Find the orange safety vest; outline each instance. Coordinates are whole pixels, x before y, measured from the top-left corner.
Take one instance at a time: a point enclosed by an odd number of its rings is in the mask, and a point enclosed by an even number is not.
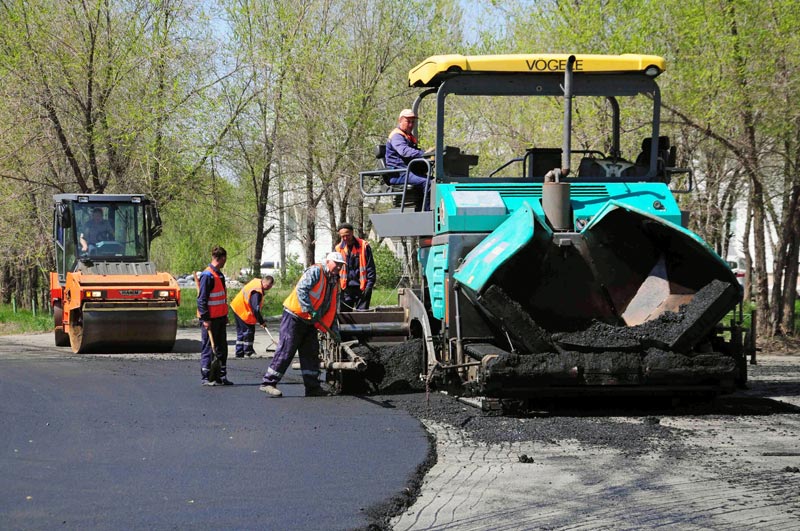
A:
[[[258,322],[250,305],[250,297],[254,291],[259,293],[263,296],[263,290],[260,278],[255,278],[246,284],[242,290],[235,296],[231,303],[231,308],[236,315],[246,323],[250,325],[254,325]]]
[[[396,133],[400,134],[412,143],[414,147],[418,147],[418,142],[417,138],[410,134],[405,132],[398,128],[394,128],[389,134],[388,139],[390,139]]]
[[[204,270],[210,273],[214,278],[214,285],[208,299],[208,309],[210,318],[215,319],[213,318],[227,317],[228,313],[227,297],[226,288],[219,275],[209,266]]]
[[[328,289],[325,267],[319,263],[315,265],[320,268],[320,277],[317,283],[313,286],[309,292],[312,308],[315,312],[322,307],[327,295]],[[319,319],[325,326],[315,323],[315,327],[321,331],[326,332],[325,328],[330,329],[336,314],[337,306],[338,287],[334,282],[333,291],[330,295],[330,302],[323,316]],[[283,306],[288,310],[302,319],[307,320],[311,317],[309,313],[302,310],[297,293],[297,284],[292,291],[283,302]]]
[[[359,278],[360,288],[362,292],[366,289],[367,283],[367,264],[365,248],[369,245],[367,241],[354,237],[354,238],[359,245],[358,249],[354,248],[353,251],[359,258]],[[340,270],[340,284],[342,290],[347,288],[348,275],[347,268],[349,261]],[[343,241],[335,249],[345,256],[346,261],[349,256],[349,247],[345,246]]]

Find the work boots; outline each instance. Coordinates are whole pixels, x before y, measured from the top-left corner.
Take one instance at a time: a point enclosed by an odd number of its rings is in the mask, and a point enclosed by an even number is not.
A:
[[[269,396],[274,397],[282,397],[282,392],[276,387],[272,385],[266,384],[262,384],[259,389],[259,390],[264,392],[268,394]]]
[[[305,397],[317,397],[330,396],[330,393],[322,388],[321,386],[306,388],[305,393]]]

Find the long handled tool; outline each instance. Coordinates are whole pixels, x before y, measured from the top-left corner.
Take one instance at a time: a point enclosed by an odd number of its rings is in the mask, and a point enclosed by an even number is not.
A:
[[[313,323],[315,324],[319,324],[324,330],[337,344],[341,344],[341,338],[339,333],[333,331],[320,320],[314,320]]]
[[[208,376],[209,382],[219,382],[221,379],[221,363],[210,326],[207,330],[207,336],[210,342],[213,354]],[[197,273],[193,274],[197,290],[200,291],[199,280]]]
[[[263,325],[262,328],[266,331],[270,338],[272,342],[272,345],[268,346],[265,351],[269,351],[271,346],[274,352],[277,347],[277,341],[268,329],[266,325]]]
[[[208,378],[210,382],[219,382],[221,379],[221,361],[218,355],[218,353],[210,326],[207,331],[207,335],[211,344],[212,349],[213,357],[209,370]]]

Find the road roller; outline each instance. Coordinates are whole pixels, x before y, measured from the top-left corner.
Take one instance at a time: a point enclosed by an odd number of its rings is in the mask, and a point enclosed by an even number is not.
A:
[[[53,229],[56,270],[50,273],[50,295],[54,318],[54,337],[56,346],[70,346],[75,353],[100,352],[166,352],[172,350],[176,338],[180,292],[177,282],[170,274],[158,271],[150,258],[150,242],[161,233],[162,224],[155,205],[145,195],[72,194],[56,194],[54,198],[54,216]]]

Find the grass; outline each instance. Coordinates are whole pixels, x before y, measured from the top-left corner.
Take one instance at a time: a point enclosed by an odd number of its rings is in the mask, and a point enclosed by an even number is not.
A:
[[[0,304],[0,336],[5,335],[31,333],[52,332],[54,325],[53,318],[48,309],[38,311],[34,316],[32,311],[19,309],[15,312],[12,305]],[[178,312],[178,323],[180,327],[197,326],[196,303],[197,291],[193,288],[181,288],[181,302]],[[280,315],[283,310],[282,305],[283,301],[294,287],[281,287],[277,286],[267,292],[265,305],[261,313],[266,317]],[[374,291],[372,298],[372,306],[396,305],[397,301],[396,289],[381,288]],[[230,289],[229,294],[230,301],[239,291]]]
[[[179,326],[193,326],[197,325],[196,316],[196,303],[197,291],[193,288],[181,288],[181,302],[178,315]],[[283,311],[283,301],[295,286],[285,287],[275,286],[266,293],[266,300],[261,312],[264,317],[279,316]],[[373,291],[371,302],[371,307],[397,305],[397,290],[393,288],[378,288]],[[228,290],[229,301],[233,299],[239,290]]]
[[[35,316],[31,310],[17,309],[15,313],[13,306],[9,304],[0,304],[0,335],[35,333],[48,331],[52,331],[54,326],[52,317],[47,309],[43,312],[38,310]]]

